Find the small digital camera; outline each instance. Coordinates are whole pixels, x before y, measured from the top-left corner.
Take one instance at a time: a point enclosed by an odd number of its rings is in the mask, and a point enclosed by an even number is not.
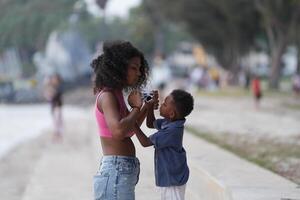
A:
[[[144,91],[140,93],[142,94],[142,99],[144,102],[148,102],[152,100],[154,95],[152,91]]]

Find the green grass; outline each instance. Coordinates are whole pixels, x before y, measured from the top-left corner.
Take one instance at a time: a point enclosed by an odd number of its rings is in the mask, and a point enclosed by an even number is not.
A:
[[[252,97],[252,93],[251,88],[247,89],[246,89],[242,87],[235,86],[231,86],[229,87],[223,88],[213,91],[202,90],[198,90],[197,93],[199,96],[218,97]],[[292,94],[292,92],[290,91],[272,90],[265,87],[263,87],[263,97],[282,97],[291,96]]]
[[[292,110],[295,110],[300,111],[300,104],[285,103],[282,103],[282,106]]]
[[[218,97],[242,97],[251,96],[251,91],[240,87],[226,87],[228,88],[224,88],[213,91],[201,90],[200,90],[196,93],[201,96],[201,95],[205,96]]]

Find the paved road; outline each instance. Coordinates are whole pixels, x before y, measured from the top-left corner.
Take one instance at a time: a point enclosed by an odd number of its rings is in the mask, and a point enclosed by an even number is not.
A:
[[[41,134],[46,132],[46,130],[52,127],[52,123],[49,106],[48,104],[18,105],[12,105],[0,104],[0,142],[0,158],[6,154],[12,149],[20,144],[37,137]],[[77,108],[73,106],[64,106],[63,111],[64,116],[68,119],[73,119],[77,117],[82,115],[82,110]]]
[[[187,151],[191,174],[187,189],[186,199],[193,200],[204,199],[217,200],[221,199],[256,200],[271,200],[283,198],[294,198],[300,195],[300,191],[296,189],[296,185],[285,179],[247,162],[215,146],[203,141],[186,132],[184,143]],[[65,139],[62,144],[53,144],[49,143],[40,159],[37,163],[33,174],[28,184],[24,194],[22,200],[62,200],[73,200],[92,199],[92,177],[96,171],[100,154],[100,146],[96,132],[96,127],[93,119],[89,117],[82,117],[75,120],[71,120],[67,123]],[[154,184],[153,155],[153,147],[144,148],[139,145],[136,139],[134,139],[137,149],[137,155],[141,162],[141,169],[140,180],[136,188],[136,199],[141,200],[159,200],[159,194]],[[86,112],[86,116],[93,116],[92,110]],[[146,134],[150,134],[148,130]]]
[[[42,133],[45,128],[49,128],[51,124],[51,121],[48,106],[44,105],[27,106],[17,105],[6,105],[0,104],[0,128],[1,126],[0,133],[0,157],[6,154],[10,150],[21,143],[33,138],[37,137],[38,135]]]
[[[242,97],[240,98],[217,98],[201,97],[202,96],[196,98],[195,109],[187,121],[188,124],[197,126],[200,130],[221,133],[250,134],[257,137],[261,136],[282,137],[288,139],[288,136],[295,136],[300,135],[300,110],[293,110],[287,109],[282,106],[282,99],[275,99],[265,98],[262,102],[261,109],[258,110],[254,108],[253,101],[251,98]]]
[[[0,195],[6,199],[38,200],[42,199],[61,200],[92,199],[92,177],[96,171],[100,155],[100,147],[99,140],[96,134],[96,125],[94,121],[92,109],[76,110],[71,109],[65,113],[66,125],[64,142],[60,144],[54,144],[48,141],[41,151],[41,155],[35,163],[31,174],[26,183],[22,198],[12,198],[4,194],[7,190],[1,190]],[[185,146],[187,151],[191,174],[187,189],[187,199],[210,199],[214,200],[223,199],[260,200],[269,200],[284,198],[297,199],[300,195],[296,185],[289,181],[251,164],[235,156],[201,140],[187,133],[184,140]],[[246,99],[236,101],[228,99],[219,100],[201,97],[196,101],[195,110],[188,119],[188,123],[199,128],[221,132],[232,131],[236,133],[246,133],[250,131],[255,131],[259,134],[272,134],[281,137],[283,129],[287,135],[296,135],[300,129],[298,124],[299,116],[296,111],[291,113],[274,109],[275,104],[264,103],[262,110],[258,111],[253,109],[251,100]],[[141,161],[141,168],[140,181],[136,188],[137,200],[154,200],[159,199],[159,195],[154,185],[153,166],[153,147],[142,148],[134,138],[137,149],[137,155]],[[35,118],[37,123],[41,118],[49,120],[48,115],[48,107],[45,105],[37,109],[24,108],[28,114],[36,110],[38,114],[43,112]],[[0,113],[1,119],[5,119],[6,124],[1,120],[3,127],[9,124],[8,118],[12,118],[13,112]],[[18,124],[21,119],[27,120],[27,114],[20,116],[15,114],[16,119],[12,124]],[[30,127],[24,127],[20,130],[30,130]],[[0,133],[0,138],[5,135],[5,131]],[[23,107],[18,107],[19,112]],[[33,123],[23,123],[28,125]],[[24,156],[19,158],[28,158]],[[4,184],[0,182],[0,186]]]

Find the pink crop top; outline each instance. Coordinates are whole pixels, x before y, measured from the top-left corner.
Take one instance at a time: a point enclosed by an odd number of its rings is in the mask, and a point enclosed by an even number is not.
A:
[[[104,114],[98,109],[97,104],[98,99],[103,92],[109,91],[113,93],[117,98],[117,99],[119,106],[120,117],[122,118],[127,116],[128,112],[128,110],[125,103],[122,92],[121,90],[117,90],[109,89],[105,88],[99,92],[96,99],[95,108],[95,113],[99,132],[98,132],[100,137],[105,137],[112,138],[112,134],[107,125]],[[125,136],[130,137],[134,135],[134,132],[130,132]]]

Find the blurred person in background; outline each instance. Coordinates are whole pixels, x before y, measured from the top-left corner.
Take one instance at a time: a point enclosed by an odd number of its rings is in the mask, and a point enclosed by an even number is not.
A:
[[[220,84],[220,73],[218,69],[214,67],[213,67],[209,69],[209,74],[211,78],[212,83],[210,84],[212,84],[214,88],[219,88]]]
[[[192,71],[189,76],[190,88],[192,91],[196,91],[201,88],[201,80],[203,76],[203,71],[204,71],[202,67],[198,65],[192,69]]]
[[[151,69],[151,78],[152,84],[155,89],[158,89],[158,93],[160,94],[160,100],[164,99],[164,93],[167,86],[171,78],[171,71],[167,62],[164,55],[159,54],[157,55],[156,55],[153,61],[153,66]]]
[[[260,103],[262,96],[261,83],[260,79],[258,75],[254,75],[253,79],[252,80],[252,91],[254,98],[255,104],[255,108],[258,109],[259,109],[260,105]]]
[[[62,105],[63,107],[63,82],[61,76],[57,73],[55,73],[45,79],[45,91],[44,89],[45,94],[44,94],[46,99],[50,102],[51,113],[53,121],[54,126],[54,130],[53,139],[54,142],[62,140],[63,128]]]
[[[208,90],[210,90],[212,81],[208,70],[206,66],[204,69],[203,67],[203,73],[200,80],[200,84],[201,88]]]

